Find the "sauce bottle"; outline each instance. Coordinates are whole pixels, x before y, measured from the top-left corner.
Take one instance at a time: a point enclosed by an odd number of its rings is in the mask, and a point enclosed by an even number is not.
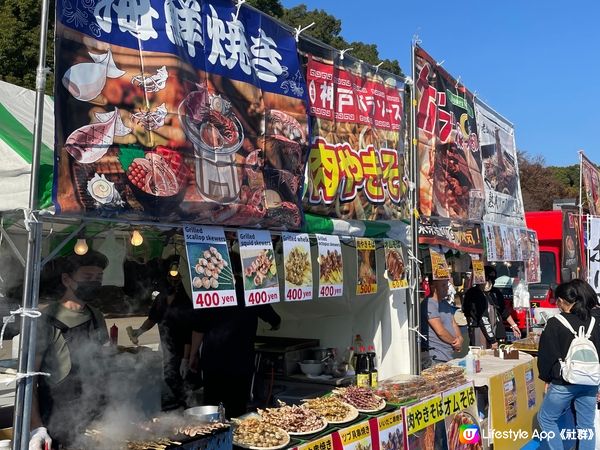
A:
[[[369,361],[368,357],[365,352],[365,348],[361,346],[359,352],[357,356],[356,367],[356,385],[360,387],[370,387],[370,372]]]
[[[370,386],[375,389],[378,385],[378,372],[375,361],[376,355],[375,351],[374,346],[369,346],[367,354],[370,372]]]
[[[118,328],[114,322],[113,325],[110,329],[110,334],[109,332],[110,340],[110,345],[114,345],[116,346],[118,342]]]

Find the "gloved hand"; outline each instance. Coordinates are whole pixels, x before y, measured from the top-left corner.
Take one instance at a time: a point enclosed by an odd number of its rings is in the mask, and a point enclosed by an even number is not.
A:
[[[143,333],[140,329],[134,329],[130,326],[128,326],[126,330],[129,337],[131,341],[134,345],[138,345],[139,341],[138,337]]]
[[[181,360],[179,371],[181,378],[184,379],[187,377],[190,368],[189,361],[186,357]]]
[[[50,449],[52,444],[52,440],[45,427],[39,427],[31,431],[30,436],[29,446],[29,450],[43,450]]]

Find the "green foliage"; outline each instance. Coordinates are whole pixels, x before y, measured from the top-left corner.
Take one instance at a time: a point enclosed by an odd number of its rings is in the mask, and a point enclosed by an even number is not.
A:
[[[34,89],[38,60],[41,8],[41,0],[4,0],[0,5],[0,79],[7,82]],[[47,67],[53,67],[54,5],[52,1],[49,17],[49,23],[47,55]],[[53,93],[53,77],[48,76],[46,93]]]
[[[257,9],[272,17],[281,18],[284,12],[284,8],[279,0],[248,0],[247,4],[252,6]]]
[[[564,167],[547,167],[542,156],[532,156],[520,151],[518,156],[521,187],[525,209],[527,211],[535,211],[552,210],[554,200],[571,198],[578,199],[579,195],[579,165],[575,165]]]

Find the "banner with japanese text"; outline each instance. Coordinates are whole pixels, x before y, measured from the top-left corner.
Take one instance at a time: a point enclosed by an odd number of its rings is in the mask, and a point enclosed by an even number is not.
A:
[[[418,224],[419,244],[433,244],[447,247],[464,252],[475,253],[483,253],[484,249],[484,239],[480,224],[472,222],[458,221],[435,217],[428,217],[420,216]]]
[[[431,449],[435,448],[436,427],[444,425],[441,422],[445,417],[442,395],[438,394],[411,406],[404,407],[404,416],[407,439],[407,450],[414,450]]]
[[[478,413],[477,409],[475,391],[474,387],[472,383],[467,384],[447,391],[442,394],[442,399],[444,407],[445,419],[445,425],[447,438],[448,450],[457,450],[465,448],[460,435],[466,428],[470,428],[473,435],[473,444],[472,449],[482,448],[481,446],[477,447],[475,436],[481,436],[481,431],[479,427]]]
[[[589,236],[587,242],[587,251],[589,263],[589,277],[588,281],[598,294],[600,295],[600,217],[589,217]]]
[[[444,254],[443,252],[434,248],[430,246],[429,249],[432,271],[432,276],[433,280],[438,280],[449,279],[451,275],[450,269]]]
[[[370,66],[356,62],[346,64],[350,58],[343,60],[317,57],[309,53],[306,72],[312,129],[311,144],[307,170],[308,188],[304,200],[305,212],[342,219],[375,220],[406,219],[409,213],[408,190],[404,175],[405,169],[405,155],[404,84],[400,78],[375,73]]]
[[[525,226],[524,208],[521,191],[518,162],[513,125],[478,99],[475,99],[475,112],[481,153],[485,191],[485,203],[483,219],[488,222],[500,223],[508,225]]]
[[[526,245],[527,249],[525,254],[527,258],[525,262],[525,274],[527,283],[541,283],[541,271],[540,260],[539,243],[536,232],[532,230],[527,230],[527,238]]]
[[[485,195],[482,171],[482,162],[475,113],[473,95],[444,69],[428,54],[418,46],[415,49],[415,60],[414,75],[416,99],[417,143],[417,159],[420,172],[418,176],[420,214],[427,216],[436,216],[448,218],[471,220],[481,220],[483,216]]]
[[[375,253],[376,247],[375,240],[368,238],[355,238],[355,241],[357,253],[357,278],[356,295],[360,295],[375,294],[377,291],[377,274],[376,257]]]
[[[577,208],[563,208],[562,215],[563,213],[562,228],[563,232],[562,243],[562,254],[561,269],[568,269],[573,278],[579,278],[584,269],[583,265],[582,250],[582,231],[581,222]]]
[[[600,169],[581,153],[581,175],[586,196],[588,209],[591,215],[600,215]]]
[[[57,1],[55,112],[56,157],[53,198],[58,212],[71,215],[118,216],[127,220],[161,218],[174,222],[299,229],[302,221],[301,197],[309,139],[306,86],[293,35],[269,17],[243,5],[238,11],[231,0],[94,0],[79,2]]]

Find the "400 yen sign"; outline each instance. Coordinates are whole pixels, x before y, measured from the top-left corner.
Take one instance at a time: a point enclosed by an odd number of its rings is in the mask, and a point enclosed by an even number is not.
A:
[[[214,307],[236,305],[236,299],[234,295],[222,295],[218,292],[207,292],[205,293],[199,293],[196,298],[195,302],[198,307],[203,308],[207,308]]]

